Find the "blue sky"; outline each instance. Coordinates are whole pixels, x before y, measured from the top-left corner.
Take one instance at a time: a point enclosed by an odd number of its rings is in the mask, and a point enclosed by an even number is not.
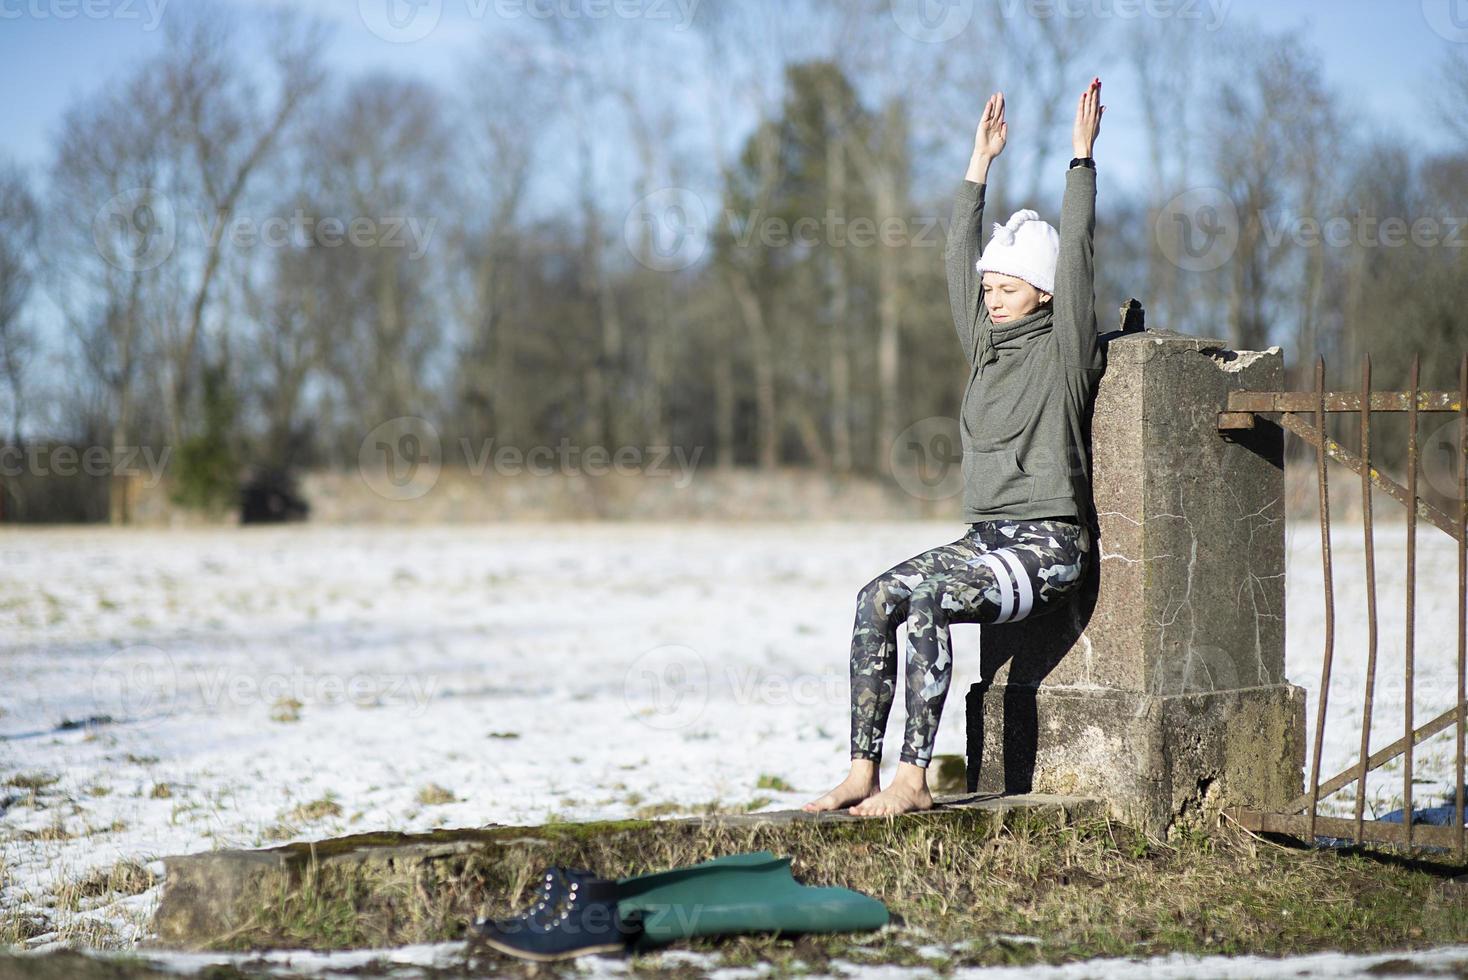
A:
[[[1432,70],[1444,51],[1461,43],[1434,31],[1433,24],[1464,27],[1460,33],[1468,37],[1468,0],[1272,0],[1042,0],[1107,11],[1125,4],[1165,4],[1180,12],[1195,7],[1203,20],[1220,10],[1230,22],[1249,22],[1272,31],[1287,31],[1320,54],[1329,83],[1380,128],[1396,132],[1427,150],[1438,146],[1427,100]],[[45,163],[52,134],[64,108],[74,99],[98,88],[163,42],[161,32],[153,28],[160,14],[192,0],[0,0],[0,89],[9,96],[0,103],[0,151],[38,169]],[[482,33],[499,27],[502,17],[484,15],[485,3],[529,3],[537,0],[415,0],[442,5],[436,29],[425,38],[409,43],[389,43],[371,32],[362,11],[374,11],[390,0],[299,0],[337,25],[337,35],[325,56],[343,72],[381,66],[449,82],[460,54],[468,52]],[[1107,117],[1124,127],[1125,78],[1107,91],[1122,110]],[[669,19],[677,19],[699,0],[666,0]],[[262,6],[279,0],[234,0],[237,7]],[[587,0],[555,0],[559,5]]]

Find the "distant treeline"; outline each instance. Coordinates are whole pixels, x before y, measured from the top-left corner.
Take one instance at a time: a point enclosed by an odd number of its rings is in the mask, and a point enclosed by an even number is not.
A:
[[[1356,385],[1361,354],[1372,355],[1377,388],[1406,388],[1411,353],[1423,355],[1422,387],[1457,387],[1457,356],[1468,344],[1468,44],[1423,53],[1429,100],[1452,152],[1431,155],[1362,113],[1360,93],[1334,90],[1300,36],[1171,16],[1065,16],[1063,5],[976,1],[967,26],[946,41],[925,23],[905,24],[887,1],[702,2],[687,26],[645,16],[497,19],[445,84],[405,74],[329,75],[324,53],[340,30],[275,9],[253,13],[196,4],[168,8],[160,51],[76,99],[58,122],[52,158],[42,172],[0,167],[0,443],[54,438],[82,448],[168,447],[185,499],[203,505],[229,496],[245,470],[357,464],[368,433],[403,416],[425,419],[442,454],[469,446],[679,447],[708,465],[797,466],[880,475],[901,432],[922,418],[956,415],[966,369],[952,326],[941,252],[949,211],[986,97],[1006,91],[1011,149],[991,174],[987,223],[1030,205],[1056,222],[1076,96],[1095,73],[1115,82],[1098,150],[1097,302],[1103,332],[1128,296],[1144,302],[1148,325],[1223,338],[1240,349],[1282,344],[1294,387],[1310,386],[1315,353],[1325,355],[1331,387]],[[1124,168],[1146,175],[1139,193],[1112,176]]]

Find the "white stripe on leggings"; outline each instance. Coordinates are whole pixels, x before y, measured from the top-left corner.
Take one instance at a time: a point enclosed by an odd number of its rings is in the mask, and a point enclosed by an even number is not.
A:
[[[1014,609],[1017,596],[1012,574],[1002,561],[993,553],[989,552],[981,556],[980,560],[993,571],[1000,590],[1000,610],[995,622],[1000,623],[1005,622]]]
[[[1019,559],[1012,549],[1000,549],[996,552],[1010,565],[1018,588],[1018,607],[1006,621],[1011,621],[1025,618],[1030,613],[1033,603],[1033,589],[1029,576]]]

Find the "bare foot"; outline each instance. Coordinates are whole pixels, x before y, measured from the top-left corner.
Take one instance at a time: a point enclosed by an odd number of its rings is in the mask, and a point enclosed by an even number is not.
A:
[[[886,789],[866,799],[850,810],[852,814],[862,816],[881,816],[928,809],[933,806],[933,799],[926,785],[918,787],[901,782],[894,782]]]
[[[837,787],[820,797],[803,805],[802,809],[806,812],[819,812],[845,808],[879,793],[880,787],[876,774],[869,778],[852,773]]]

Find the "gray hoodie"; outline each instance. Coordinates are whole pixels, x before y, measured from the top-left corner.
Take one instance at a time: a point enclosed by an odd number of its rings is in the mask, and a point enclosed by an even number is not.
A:
[[[962,520],[966,522],[1070,516],[1092,524],[1086,417],[1104,366],[1094,308],[1093,259],[1096,171],[1084,166],[1068,169],[1059,229],[1059,248],[1052,303],[1026,316],[995,325],[982,298],[981,276],[974,266],[981,253],[985,185],[963,180],[955,194],[945,250],[945,263],[954,323],[971,367],[960,414],[964,485]]]

